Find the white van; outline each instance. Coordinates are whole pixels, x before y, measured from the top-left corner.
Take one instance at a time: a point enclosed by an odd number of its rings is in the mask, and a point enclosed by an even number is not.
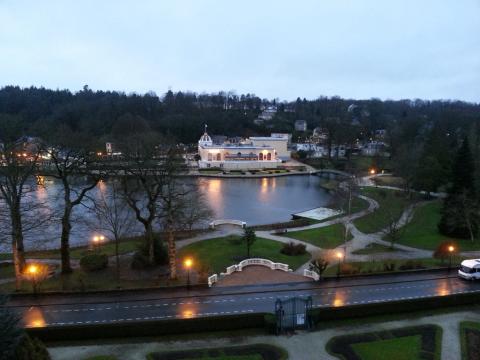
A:
[[[469,259],[471,260],[466,260],[462,261],[460,268],[458,271],[458,275],[463,278],[469,280],[473,280],[480,279],[480,259]]]

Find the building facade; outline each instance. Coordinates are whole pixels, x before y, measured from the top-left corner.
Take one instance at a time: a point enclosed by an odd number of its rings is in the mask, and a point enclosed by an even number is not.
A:
[[[286,150],[288,139],[286,138],[280,139],[264,137],[252,138],[240,143],[232,143],[214,144],[211,138],[205,130],[198,143],[198,151],[200,158],[198,162],[199,168],[221,168],[227,170],[255,170],[269,168],[277,168],[282,162],[282,157],[290,153]]]

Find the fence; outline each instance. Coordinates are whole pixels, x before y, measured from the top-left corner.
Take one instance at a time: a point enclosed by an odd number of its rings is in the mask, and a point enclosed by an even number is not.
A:
[[[246,222],[240,220],[223,219],[219,220],[215,220],[209,223],[209,227],[214,230],[215,226],[226,224],[237,225],[243,227],[241,228],[245,228],[247,224],[246,223]]]
[[[308,277],[314,279],[316,281],[318,281],[320,277],[319,274],[313,271],[307,270],[309,269],[304,269],[304,271],[303,275],[306,277]]]
[[[252,259],[247,259],[240,262],[239,264],[230,266],[226,268],[226,272],[221,272],[220,276],[232,275],[231,274],[237,271],[242,271],[245,267],[254,265],[267,267],[273,270],[281,270],[286,272],[290,272],[293,270],[289,268],[288,264],[278,263],[273,262],[267,259],[255,258],[250,258]],[[214,274],[208,278],[208,282],[209,288],[218,281],[218,275]]]

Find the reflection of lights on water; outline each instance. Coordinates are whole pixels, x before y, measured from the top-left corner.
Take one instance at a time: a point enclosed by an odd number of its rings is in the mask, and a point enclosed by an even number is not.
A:
[[[101,180],[100,180],[97,185],[97,186],[101,193],[104,193],[106,189],[106,185],[105,181]]]
[[[45,327],[46,323],[43,314],[39,308],[31,308],[24,316],[24,322],[27,328],[28,327]]]
[[[222,184],[222,180],[218,179],[209,179],[205,188],[205,194],[209,204],[212,206],[214,212],[217,214],[221,213],[223,208],[223,201]]]

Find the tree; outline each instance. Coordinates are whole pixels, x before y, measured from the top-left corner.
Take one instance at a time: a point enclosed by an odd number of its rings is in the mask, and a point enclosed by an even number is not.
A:
[[[433,254],[433,258],[438,259],[440,259],[442,264],[444,263],[445,259],[449,258],[449,257],[458,253],[458,247],[456,243],[454,241],[450,240],[445,240],[440,243],[435,250]]]
[[[111,182],[111,186],[100,192],[99,197],[94,201],[93,210],[96,216],[97,220],[96,226],[108,234],[108,237],[114,241],[115,247],[116,270],[117,282],[120,278],[119,241],[126,235],[133,225],[134,219],[127,203],[122,195],[120,184],[114,180]]]
[[[5,305],[7,300],[4,295],[0,295],[0,324],[3,324],[0,328],[0,360],[9,360],[15,357],[15,353],[17,348],[21,342],[24,336],[24,332],[22,330],[18,325],[19,320]]]
[[[329,263],[326,259],[320,256],[317,256],[310,262],[309,267],[310,270],[316,272],[319,276],[319,281],[321,278],[323,273],[326,269],[328,267]]]
[[[245,243],[247,247],[247,258],[250,258],[250,253],[251,247],[254,243],[256,240],[256,235],[254,229],[250,228],[251,227],[246,227],[244,230],[243,240]]]
[[[25,266],[24,231],[23,217],[24,211],[24,201],[27,190],[27,180],[31,177],[35,170],[38,156],[38,152],[35,147],[32,154],[24,152],[23,144],[18,142],[5,143],[0,154],[0,158],[3,158],[3,166],[0,166],[0,199],[8,210],[9,220],[9,229],[11,232],[11,242],[16,281],[16,288],[19,288],[23,270]]]
[[[162,216],[165,220],[165,226],[167,234],[167,245],[169,262],[170,276],[171,279],[176,279],[176,253],[175,230],[179,223],[182,205],[182,199],[187,196],[190,190],[178,183],[178,174],[182,171],[183,165],[183,160],[175,150],[176,149],[170,149],[167,153],[163,164],[164,170],[164,185],[162,189],[161,196]]]
[[[474,183],[474,175],[475,171],[473,159],[468,140],[466,137],[457,153],[453,167],[452,178],[452,184],[448,191],[448,194],[444,201],[442,211],[442,216],[438,226],[440,232],[445,235],[460,238],[469,238],[473,242],[479,230],[480,220],[479,209],[477,195]]]
[[[100,172],[90,171],[89,165],[92,160],[85,149],[77,148],[56,147],[48,149],[52,164],[52,176],[60,181],[63,189],[63,212],[61,218],[61,224],[62,228],[61,235],[61,270],[63,274],[72,273],[70,258],[70,236],[72,228],[71,220],[73,209],[83,203],[88,192],[96,187],[102,176]]]

